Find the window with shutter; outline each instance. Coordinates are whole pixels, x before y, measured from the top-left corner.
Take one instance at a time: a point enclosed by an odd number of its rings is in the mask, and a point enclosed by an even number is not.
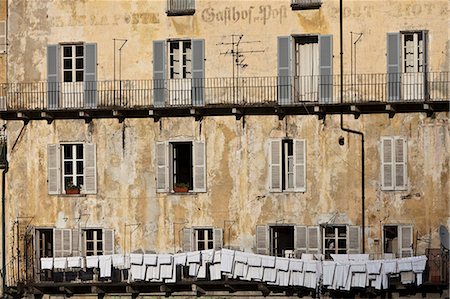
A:
[[[194,236],[193,229],[191,228],[183,228],[182,233],[182,247],[184,252],[188,252],[193,251],[193,234]]]
[[[194,142],[194,151],[193,155],[194,165],[194,169],[193,173],[194,177],[193,184],[194,182],[194,191],[199,192],[206,192],[206,172],[205,161],[206,157],[205,150],[205,143],[202,141]]]
[[[114,230],[112,229],[103,229],[103,239],[104,245],[103,243],[104,249],[104,255],[109,255],[114,254]]]
[[[294,140],[294,175],[295,187],[295,191],[303,192],[306,191],[306,144],[305,140]]]
[[[270,143],[270,180],[270,190],[273,192],[279,192],[282,190],[281,185],[282,168],[281,163],[282,162],[281,155],[282,150],[281,147],[281,140],[271,140]]]
[[[258,225],[256,228],[256,253],[258,254],[262,254],[267,255],[269,251],[268,236],[268,226],[264,225]]]
[[[72,232],[72,256],[81,256],[81,251],[80,240],[81,234],[79,229],[73,229]]]
[[[413,229],[412,225],[402,225],[398,228],[400,228],[400,240],[399,244],[400,250],[400,257],[409,257],[413,256]]]
[[[49,144],[47,148],[48,177],[47,179],[48,183],[48,194],[59,194],[60,190],[59,185],[60,187],[60,165],[59,160],[60,152],[59,145],[55,144]]]
[[[53,235],[54,247],[53,246],[54,253],[54,257],[66,257],[72,255],[72,230],[70,229],[56,229],[56,227],[53,231]]]
[[[295,242],[295,251],[296,257],[300,258],[302,254],[307,252],[307,227],[305,226],[295,226],[295,238],[294,236]]]
[[[214,234],[213,232],[214,242],[214,248],[215,250],[219,250],[222,249],[223,245],[223,232],[222,228],[214,228]]]
[[[7,47],[6,30],[6,22],[4,21],[0,21],[0,54],[2,53],[6,53]]]
[[[396,257],[409,257],[413,255],[413,226],[408,224],[406,225],[383,225],[383,253],[395,254]]]
[[[399,137],[383,137],[381,140],[381,184],[382,190],[406,190],[407,186],[407,170],[406,143],[406,139]]]
[[[308,236],[307,234],[308,242],[308,253],[312,253],[315,254],[320,253],[320,227],[318,226],[308,226],[307,230]]]
[[[157,142],[155,147],[156,165],[156,174],[157,192],[167,192],[168,190],[168,163],[167,158],[168,152],[167,143],[165,142]]]
[[[347,229],[347,233],[348,241],[347,239],[348,249],[348,254],[358,254],[360,253],[361,243],[361,228],[358,226],[348,226]]]

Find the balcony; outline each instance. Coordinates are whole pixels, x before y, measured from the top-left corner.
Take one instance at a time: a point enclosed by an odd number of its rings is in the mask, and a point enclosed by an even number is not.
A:
[[[292,10],[300,10],[313,9],[317,9],[321,7],[322,1],[323,0],[292,0],[291,2],[291,6]]]
[[[211,115],[277,115],[307,115],[346,114],[387,113],[391,116],[396,113],[413,112],[424,112],[428,114],[441,111],[448,111],[450,95],[449,73],[438,73],[396,74],[375,74],[343,75],[343,97],[340,96],[340,76],[274,77],[216,78],[193,79],[167,80],[132,80],[85,82],[75,88],[65,83],[51,83],[45,82],[0,84],[0,116],[4,119],[35,119],[82,118],[86,119],[112,117],[122,118],[131,117],[147,117],[194,116],[199,117]]]
[[[192,15],[195,13],[195,0],[167,0],[167,8],[166,12],[168,16]]]

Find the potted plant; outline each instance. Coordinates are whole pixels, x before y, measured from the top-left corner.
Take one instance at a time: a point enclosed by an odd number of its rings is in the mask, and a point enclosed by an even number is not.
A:
[[[68,194],[80,194],[80,189],[82,189],[78,186],[73,184],[73,182],[69,182],[66,186],[65,189],[65,193]]]
[[[185,193],[189,191],[189,185],[185,183],[175,183],[173,188],[174,192],[179,193]]]

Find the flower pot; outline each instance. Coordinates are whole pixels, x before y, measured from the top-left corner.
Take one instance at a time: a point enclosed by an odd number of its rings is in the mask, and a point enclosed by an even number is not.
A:
[[[190,190],[189,189],[188,187],[180,187],[174,186],[173,190],[174,190],[175,193],[186,193]]]
[[[80,190],[78,189],[67,189],[65,190],[66,194],[80,194]]]

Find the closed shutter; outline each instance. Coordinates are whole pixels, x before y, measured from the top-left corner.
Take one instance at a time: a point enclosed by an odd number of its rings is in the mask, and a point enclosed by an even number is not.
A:
[[[192,40],[192,100],[194,106],[202,106],[205,104],[204,99],[204,89],[205,67],[205,45],[204,40]]]
[[[153,86],[154,90],[153,94],[154,100],[154,107],[163,107],[165,102],[165,83],[166,75],[165,71],[166,65],[165,59],[166,55],[166,41],[153,41]]]
[[[53,240],[54,244],[53,248],[54,252],[54,257],[66,257],[71,255],[72,253],[72,240],[71,236],[72,230],[70,229],[59,229],[55,228],[53,231]]]
[[[269,168],[270,174],[269,178],[270,180],[270,191],[275,192],[282,192],[282,160],[281,156],[282,152],[282,144],[281,140],[270,140],[270,149],[269,158],[270,164]]]
[[[0,24],[0,53],[6,53],[7,47],[6,30],[6,23],[5,21],[1,21]]]
[[[300,258],[302,254],[307,252],[307,227],[305,226],[295,226],[294,236],[295,244],[295,257]]]
[[[59,97],[60,83],[59,74],[60,70],[59,63],[60,53],[59,55],[60,49],[60,45],[48,45],[47,48],[47,102],[47,109],[55,109],[59,107]]]
[[[400,234],[399,238],[400,252],[400,257],[409,257],[413,256],[413,229],[412,225],[401,225],[403,226],[399,226],[399,230]]]
[[[59,159],[60,155],[60,149],[59,145],[55,144],[49,144],[47,147],[47,153],[48,175],[47,179],[48,187],[48,194],[56,195],[60,193],[60,164]]]
[[[308,253],[311,253],[316,254],[320,253],[320,230],[319,226],[309,226],[307,229],[308,235],[307,233],[308,243]]]
[[[156,174],[157,192],[168,192],[168,161],[167,157],[168,153],[168,142],[157,142],[155,147],[156,165]]]
[[[215,250],[219,250],[222,249],[223,245],[223,232],[222,228],[214,228],[214,248]]]
[[[291,84],[292,69],[291,71],[292,63],[292,37],[288,36],[282,36],[278,38],[278,76],[278,80],[277,84],[278,86],[277,90],[278,94],[278,104],[283,105],[290,104],[292,101],[292,95],[291,97],[292,89]]]
[[[87,194],[97,194],[97,189],[96,166],[96,145],[91,143],[85,143],[84,146],[84,192]]]
[[[97,98],[97,44],[93,43],[89,43],[84,45],[85,53],[85,60],[84,79],[84,83],[85,93],[84,97],[85,103],[85,107],[90,108],[95,108],[97,103],[96,96]]]
[[[73,229],[72,232],[72,256],[81,256],[80,237],[80,230],[76,229]]]
[[[395,190],[405,190],[407,186],[406,157],[406,140],[403,138],[395,138],[395,152],[394,156],[395,162]]]
[[[347,240],[348,248],[347,253],[350,254],[358,254],[360,253],[361,243],[361,230],[359,226],[348,226],[347,229]]]
[[[401,74],[401,70],[400,68],[401,64],[400,37],[400,33],[396,32],[397,33],[387,33],[387,88],[388,101],[395,101],[400,99]]]
[[[304,192],[306,191],[306,140],[294,140],[294,146],[293,144],[294,154],[294,173],[295,191]]]
[[[193,244],[194,246],[193,237],[193,232],[194,232],[192,228],[183,228],[182,233],[182,244],[183,252],[188,252],[193,251]]]
[[[268,247],[269,247],[269,238],[268,230],[269,230],[268,226],[264,225],[257,225],[256,228],[256,252],[257,254],[261,254],[268,255],[269,253]]]
[[[393,150],[393,138],[386,137],[381,139],[381,177],[382,185],[381,183],[382,190],[394,190],[394,183]]]
[[[333,84],[333,72],[332,68],[333,52],[332,35],[319,35],[319,68],[320,78],[319,89],[320,99],[321,103],[328,103],[332,102]]]
[[[194,178],[193,183],[194,181],[194,192],[206,192],[206,163],[205,146],[205,142],[201,141],[194,142],[193,161],[194,170],[193,172]]]
[[[103,254],[105,255],[109,255],[114,254],[114,230],[112,229],[103,229],[103,235],[104,249]]]

